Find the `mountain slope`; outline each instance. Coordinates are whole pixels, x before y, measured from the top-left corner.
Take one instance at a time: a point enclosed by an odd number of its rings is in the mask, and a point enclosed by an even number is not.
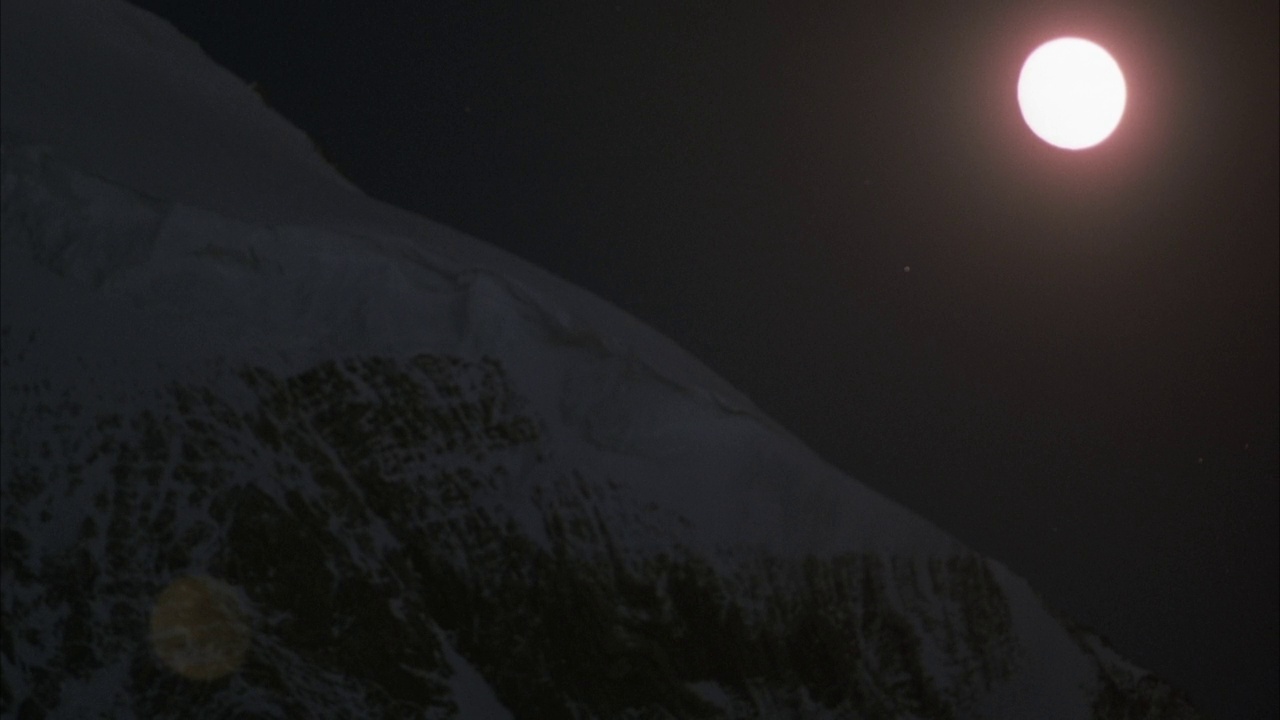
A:
[[[968,718],[1192,717],[1190,709],[1159,682],[1054,620],[1022,580],[819,460],[696,361],[619,311],[481,243],[366,199],[325,165],[297,132],[164,23],[119,2],[4,0],[1,383],[4,642],[0,699],[5,717],[365,717],[761,717]]]

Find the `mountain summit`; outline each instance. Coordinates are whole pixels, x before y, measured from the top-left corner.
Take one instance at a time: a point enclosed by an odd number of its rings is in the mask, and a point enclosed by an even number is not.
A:
[[[163,21],[117,0],[3,0],[2,436],[3,610],[0,693],[3,717],[229,718],[1194,718],[1179,695],[1087,634],[1064,626],[1018,577],[820,460],[696,360],[619,310],[483,243],[365,197],[325,163],[306,137]]]

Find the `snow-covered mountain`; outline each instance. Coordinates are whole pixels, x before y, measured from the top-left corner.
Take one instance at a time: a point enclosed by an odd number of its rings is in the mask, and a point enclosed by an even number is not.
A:
[[[1065,627],[1018,577],[823,462],[692,357],[617,309],[485,244],[365,197],[325,163],[306,138],[164,22],[117,0],[3,0],[2,438],[3,644],[0,648],[0,715],[8,717],[839,718],[1194,718],[1178,694],[1089,635]]]

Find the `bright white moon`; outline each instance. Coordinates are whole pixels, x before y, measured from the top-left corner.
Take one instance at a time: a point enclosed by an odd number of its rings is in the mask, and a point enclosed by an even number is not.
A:
[[[1110,136],[1120,122],[1126,103],[1126,87],[1124,77],[1117,63],[1103,48],[1094,43],[1078,38],[1059,38],[1044,44],[1031,53],[1023,65],[1017,87],[1018,100],[1024,119],[1033,132],[1049,144],[1068,150],[1081,150],[1098,144]]]

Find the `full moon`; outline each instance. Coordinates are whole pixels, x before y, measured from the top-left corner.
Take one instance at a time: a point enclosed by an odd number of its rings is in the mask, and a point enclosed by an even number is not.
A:
[[[1120,122],[1126,103],[1126,84],[1119,66],[1105,49],[1087,40],[1067,37],[1053,40],[1042,45],[1029,55],[1022,68],[1017,87],[1017,96],[1023,117],[1032,131],[1047,143],[1068,150],[1081,150],[1097,145],[1110,136]]]

